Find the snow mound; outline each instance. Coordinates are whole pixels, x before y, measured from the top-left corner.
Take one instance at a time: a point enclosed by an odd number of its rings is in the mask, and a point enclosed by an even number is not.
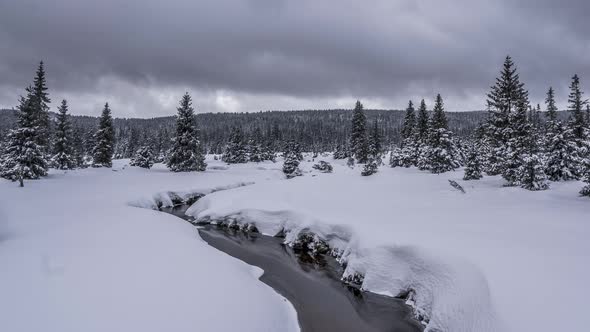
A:
[[[281,202],[273,202],[280,208],[276,210],[248,209],[235,209],[234,199],[226,196],[229,192],[224,192],[223,199],[213,196],[204,197],[188,209],[186,214],[194,217],[199,222],[253,224],[263,234],[274,236],[279,234],[285,236],[285,242],[290,245],[299,245],[303,238],[312,238],[312,243],[305,243],[310,249],[314,249],[318,243],[327,244],[332,252],[346,268],[342,278],[350,282],[358,282],[363,290],[390,296],[408,296],[408,303],[414,307],[416,315],[426,326],[426,331],[482,332],[503,330],[498,326],[498,320],[491,302],[488,284],[482,273],[470,263],[453,257],[442,257],[413,246],[392,246],[366,247],[354,234],[349,227],[341,225],[330,225],[315,219],[303,213],[281,208]]]
[[[147,196],[134,200],[129,201],[128,205],[135,207],[157,210],[163,207],[171,207],[183,204],[192,204],[205,195],[218,191],[227,190],[254,184],[254,182],[240,182],[232,184],[208,188],[195,189],[186,191],[173,191],[159,192],[151,196]]]

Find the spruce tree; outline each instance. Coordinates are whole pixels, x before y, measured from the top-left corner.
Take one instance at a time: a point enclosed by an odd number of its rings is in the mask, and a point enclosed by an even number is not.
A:
[[[467,155],[467,158],[464,171],[464,175],[463,180],[478,180],[482,178],[481,162],[480,157],[481,159],[479,152],[477,144],[474,143],[470,145]]]
[[[139,148],[133,158],[131,159],[130,164],[132,166],[136,166],[149,169],[153,166],[155,159],[151,147],[146,145]]]
[[[382,152],[382,137],[380,129],[378,125],[378,121],[375,119],[369,140],[368,158],[371,159],[372,157],[376,162],[379,166],[382,162],[381,156]]]
[[[37,138],[37,142],[45,154],[50,153],[49,146],[50,138],[51,134],[50,129],[49,106],[48,105],[51,101],[49,97],[47,84],[46,81],[45,70],[43,61],[41,61],[37,69],[33,84],[27,88],[28,99],[30,100],[39,134]]]
[[[572,81],[569,87],[570,89],[570,93],[568,97],[568,109],[570,112],[570,117],[569,126],[572,130],[575,138],[581,141],[586,139],[587,133],[585,117],[583,110],[585,105],[589,102],[583,99],[583,93],[580,87],[580,81],[578,76],[575,74],[572,78]]]
[[[441,173],[456,169],[461,165],[460,154],[453,138],[453,133],[448,128],[448,122],[444,110],[444,105],[442,97],[438,94],[435,100],[435,104],[431,121],[431,127],[429,137],[429,145],[428,158],[429,169],[434,173]]]
[[[423,100],[422,98],[418,112],[418,116],[416,121],[416,133],[417,139],[421,142],[426,142],[428,138],[429,130],[429,117],[424,98]]]
[[[2,161],[2,177],[15,181],[19,180],[21,188],[23,185],[23,179],[37,179],[43,176],[47,175],[47,164],[44,153],[44,149],[39,143],[39,137],[40,133],[37,109],[34,101],[29,98],[21,97],[20,103],[18,107],[18,115],[17,128],[10,131],[8,135],[8,145],[5,149]]]
[[[583,93],[581,90],[579,77],[575,74],[570,85],[570,93],[568,97],[568,110],[570,113],[570,119],[565,134],[566,138],[573,143],[576,148],[575,151],[570,152],[576,159],[577,164],[575,168],[576,178],[580,179],[584,172],[584,166],[586,159],[590,158],[590,130],[586,124],[584,112],[584,106],[586,106],[589,101],[583,99]]]
[[[181,100],[178,109],[178,113],[176,121],[176,131],[173,145],[170,152],[167,164],[171,171],[176,172],[199,171],[205,171],[207,166],[201,145],[199,139],[198,129],[196,127],[194,110],[192,106],[192,100],[189,94],[185,93]]]
[[[413,137],[416,129],[416,118],[415,111],[413,106],[413,102],[410,100],[406,109],[403,125],[401,132],[402,148],[404,143]]]
[[[510,122],[511,114],[523,105],[528,105],[528,94],[520,80],[517,70],[510,56],[507,56],[504,63],[500,76],[496,80],[495,85],[491,87],[491,91],[487,94],[487,104],[489,115],[485,130],[485,139],[484,141],[487,146],[488,155],[486,157],[486,172],[490,175],[495,175],[503,173],[506,164],[505,160],[507,143],[510,138]]]
[[[108,103],[106,102],[99,121],[99,126],[97,131],[94,136],[95,144],[93,151],[93,167],[112,167],[112,160],[114,149],[114,131],[112,121],[113,121]]]
[[[368,153],[368,149],[366,127],[366,117],[363,110],[363,106],[360,101],[357,101],[353,112],[351,134],[350,142],[351,148],[353,155],[359,163],[364,163],[367,161]]]
[[[243,133],[241,127],[236,126],[232,128],[229,140],[224,153],[221,160],[229,164],[240,163],[244,163],[248,162],[248,151]]]
[[[590,197],[590,158],[586,158],[583,163],[584,169],[583,175],[582,179],[587,185],[584,186],[579,193],[582,196]]]
[[[557,110],[553,88],[549,88],[545,102],[547,110],[546,115],[547,120],[545,126],[545,139],[544,139],[546,159],[546,165],[545,172],[550,181],[565,181],[575,179],[579,177],[578,166],[580,162],[579,150],[573,138],[572,130],[566,130],[557,118]]]
[[[422,99],[419,107],[415,133],[414,134],[414,140],[413,145],[415,149],[414,156],[415,154],[415,163],[419,170],[426,170],[430,168],[428,160],[428,156],[431,150],[429,145],[430,125],[430,120],[428,114],[426,105],[424,99]]]
[[[56,130],[55,131],[54,154],[52,159],[53,163],[57,169],[66,170],[75,168],[76,162],[72,152],[74,152],[72,130],[69,119],[67,100],[63,100],[58,110]]]
[[[502,177],[507,181],[506,186],[513,186],[521,184],[520,173],[519,169],[525,164],[525,154],[530,154],[534,153],[534,144],[532,132],[532,127],[527,116],[528,101],[523,99],[521,103],[515,106],[515,111],[510,113],[509,120],[509,126],[506,131],[508,140],[505,144],[503,151],[503,156],[504,164],[502,173]],[[529,159],[533,159],[531,156]]]
[[[285,146],[285,150],[283,153],[284,161],[282,170],[288,179],[298,176],[303,175],[299,167],[300,160],[298,154],[301,154],[298,150],[298,144],[293,141],[289,141]]]
[[[252,162],[260,162],[266,160],[262,145],[262,132],[258,126],[254,131],[250,138],[248,142],[248,149],[247,147],[248,155],[248,160]]]
[[[517,178],[519,183],[522,188],[533,191],[544,190],[548,189],[549,187],[546,180],[546,175],[544,171],[544,166],[541,158],[538,154],[532,153],[526,153],[521,156],[522,160],[521,166],[518,170]]]

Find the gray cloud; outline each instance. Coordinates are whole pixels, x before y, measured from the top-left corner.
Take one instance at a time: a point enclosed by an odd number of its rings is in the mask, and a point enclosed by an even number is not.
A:
[[[375,107],[403,108],[407,99],[430,98],[437,92],[444,94],[449,110],[483,109],[485,92],[492,83],[506,54],[513,55],[534,101],[540,101],[549,84],[555,86],[564,100],[569,79],[575,72],[590,84],[590,29],[586,22],[590,4],[582,0],[569,0],[558,3],[546,0],[494,1],[377,0],[373,1],[336,0],[239,0],[207,1],[171,0],[165,1],[9,0],[0,3],[0,106],[13,106],[18,94],[31,78],[38,60],[45,59],[53,98],[70,98],[74,113],[97,114],[104,100],[110,100],[118,116],[153,116],[173,113],[176,100],[185,91],[193,92],[196,106],[203,111],[244,111],[316,107],[338,107],[358,97]]]

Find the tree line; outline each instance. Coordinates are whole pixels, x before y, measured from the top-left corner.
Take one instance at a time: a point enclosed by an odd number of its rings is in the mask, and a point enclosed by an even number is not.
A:
[[[69,115],[69,104],[63,99],[53,120],[49,109],[49,97],[43,61],[39,65],[32,85],[27,88],[16,109],[16,117],[7,133],[0,131],[0,176],[23,183],[23,179],[36,179],[46,175],[48,168],[69,169],[80,167],[112,167],[112,158],[131,158],[131,164],[149,168],[156,162],[165,162],[172,171],[203,171],[206,167],[204,153],[218,154],[227,163],[274,161],[279,152],[285,157],[284,170],[288,176],[301,174],[298,164],[302,157],[301,151],[319,152],[334,151],[334,159],[347,159],[350,166],[356,163],[363,164],[362,176],[377,173],[387,149],[390,167],[413,167],[434,173],[442,173],[465,166],[464,180],[480,179],[483,175],[501,175],[509,186],[519,186],[531,190],[547,190],[549,181],[583,180],[590,183],[590,106],[583,96],[578,75],[573,75],[568,98],[568,112],[558,112],[553,88],[548,89],[544,113],[539,105],[531,106],[525,85],[521,82],[514,62],[507,56],[500,74],[487,96],[487,117],[485,112],[446,113],[442,95],[436,95],[433,109],[429,110],[423,98],[417,109],[410,100],[405,111],[366,110],[358,100],[353,110],[266,112],[238,114],[195,114],[190,95],[186,93],[180,101],[177,116],[154,119],[113,119],[109,104],[105,103],[100,119]],[[581,189],[581,195],[590,195],[590,186]]]

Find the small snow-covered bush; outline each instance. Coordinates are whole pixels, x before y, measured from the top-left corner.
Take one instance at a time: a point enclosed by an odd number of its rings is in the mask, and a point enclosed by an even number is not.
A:
[[[311,167],[314,169],[318,170],[323,173],[332,173],[333,169],[332,165],[329,163],[325,161],[321,161],[317,164],[315,164]]]

